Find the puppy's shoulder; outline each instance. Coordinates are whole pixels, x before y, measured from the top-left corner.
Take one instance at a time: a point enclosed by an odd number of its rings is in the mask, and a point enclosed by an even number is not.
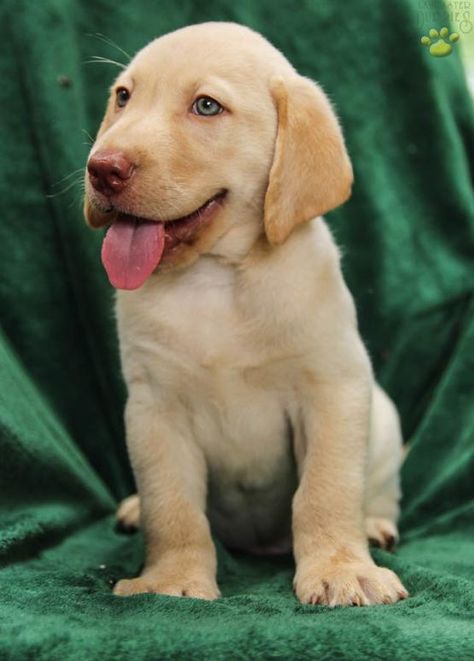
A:
[[[332,263],[337,270],[340,260],[340,254],[333,237],[323,217],[318,217],[307,223],[298,225],[289,237],[283,244],[276,246],[271,246],[263,235],[255,244],[244,261],[243,268],[250,270],[269,269],[285,271],[291,268],[298,271],[314,269],[316,271]]]
[[[241,270],[243,275],[242,279],[246,286],[246,291],[264,292],[266,289],[270,299],[291,300],[303,306],[320,301],[328,295],[335,295],[338,291],[342,294],[346,290],[340,266],[340,252],[324,219],[320,217],[297,227],[285,242],[278,246],[270,246],[264,238],[257,242],[242,265]]]

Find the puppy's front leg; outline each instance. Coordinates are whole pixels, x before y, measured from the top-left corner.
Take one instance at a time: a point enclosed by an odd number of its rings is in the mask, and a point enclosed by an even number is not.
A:
[[[216,556],[205,511],[206,499],[206,465],[200,449],[193,443],[183,414],[178,411],[167,411],[154,402],[148,385],[142,383],[129,385],[130,392],[126,410],[127,443],[141,501],[141,517],[145,537],[146,559],[144,568],[139,578],[119,580],[113,592],[122,596],[146,592],[209,599],[216,599],[219,595],[216,579]]]
[[[306,444],[305,455],[300,465],[301,480],[293,501],[293,518],[294,552],[297,567],[294,582],[295,591],[301,602],[333,606],[342,605],[364,605],[395,602],[407,596],[407,592],[395,574],[388,569],[376,566],[369,554],[363,523],[363,501],[370,405],[372,384],[370,378],[340,378],[328,382],[320,382],[313,386],[304,403],[304,413]]]

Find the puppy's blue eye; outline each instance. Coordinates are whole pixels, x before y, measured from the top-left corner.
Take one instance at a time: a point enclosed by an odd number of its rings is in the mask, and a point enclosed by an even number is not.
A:
[[[193,113],[204,116],[211,116],[216,115],[220,113],[224,110],[222,106],[215,100],[210,97],[203,96],[196,99],[193,104],[192,109]]]

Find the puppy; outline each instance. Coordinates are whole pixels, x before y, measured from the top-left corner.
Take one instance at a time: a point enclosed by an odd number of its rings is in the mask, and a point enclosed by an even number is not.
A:
[[[396,409],[374,381],[370,361],[358,332],[354,303],[341,275],[339,252],[321,215],[344,202],[351,195],[352,171],[339,124],[322,88],[297,73],[284,56],[255,31],[231,23],[207,23],[184,28],[159,38],[140,51],[113,84],[107,110],[87,164],[85,217],[94,229],[108,225],[101,256],[112,285],[118,289],[116,307],[123,372],[129,389],[125,417],[129,453],[140,495],[127,500],[118,514],[129,524],[143,523],[147,557],[140,577],[118,581],[114,594],[127,595],[146,592],[211,599],[219,597],[212,531],[229,547],[262,554],[292,550],[297,564],[293,587],[300,602],[333,606],[393,603],[408,595],[395,573],[372,562],[367,537],[386,547],[397,539],[401,438]]]

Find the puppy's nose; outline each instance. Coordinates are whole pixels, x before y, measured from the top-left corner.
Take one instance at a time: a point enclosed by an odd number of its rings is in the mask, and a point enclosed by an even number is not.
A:
[[[123,152],[116,150],[99,150],[90,157],[87,166],[90,180],[93,187],[98,191],[107,196],[119,193],[126,187],[134,171],[135,167],[131,161]]]

